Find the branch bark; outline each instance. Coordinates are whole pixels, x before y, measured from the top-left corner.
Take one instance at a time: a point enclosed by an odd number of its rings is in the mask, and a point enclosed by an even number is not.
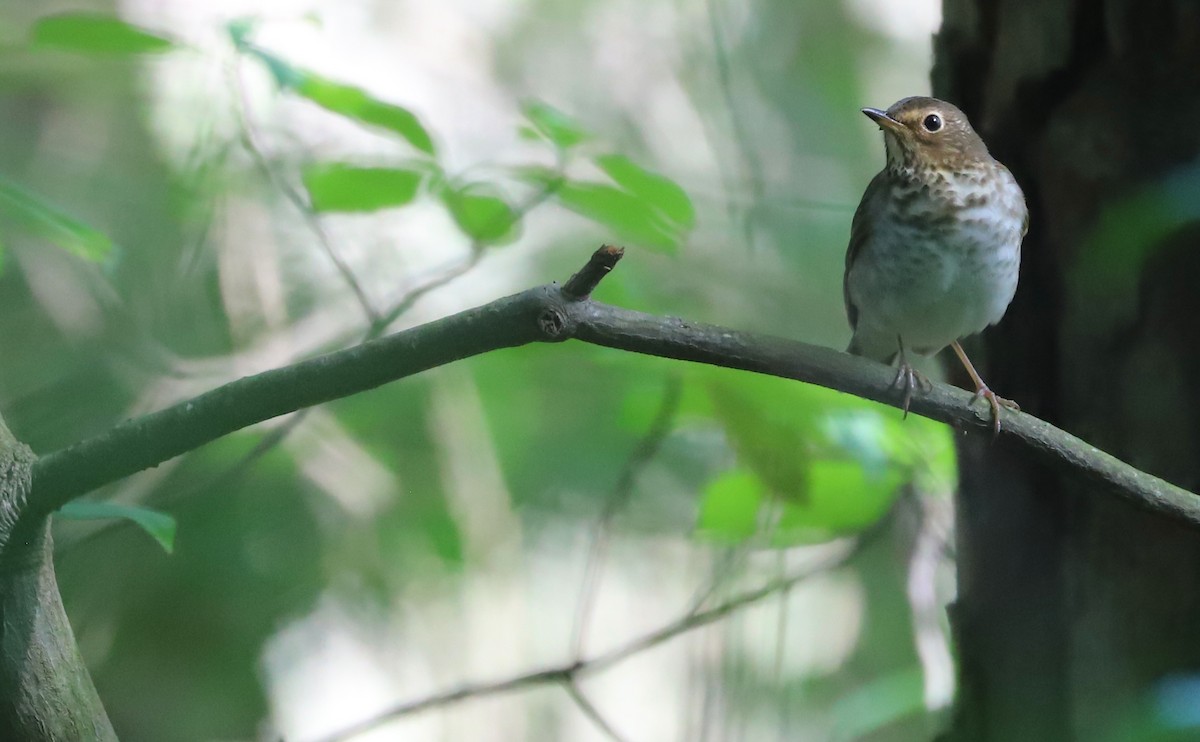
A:
[[[28,499],[29,516],[44,516],[86,492],[165,461],[246,426],[300,409],[363,391],[467,357],[535,342],[560,342],[570,339],[632,352],[744,370],[811,383],[894,406],[899,404],[891,370],[886,366],[824,347],[609,306],[586,297],[622,254],[605,245],[567,285],[570,291],[553,284],[538,287],[417,327],[344,350],[234,381],[197,397],[119,425],[105,433],[40,458],[33,467],[33,489]],[[1193,526],[1200,526],[1200,497],[1142,471],[1029,414],[1006,411],[998,445],[1011,446],[1068,475],[1094,480],[1108,491],[1147,510]],[[970,393],[944,384],[934,384],[932,390],[913,399],[910,411],[976,433],[992,435],[986,408],[969,406]]]

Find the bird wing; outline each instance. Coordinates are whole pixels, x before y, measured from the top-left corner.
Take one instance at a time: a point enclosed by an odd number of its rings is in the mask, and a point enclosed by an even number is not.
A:
[[[852,330],[857,328],[858,309],[852,302],[849,289],[849,278],[851,269],[854,263],[861,254],[864,246],[870,239],[873,221],[870,204],[875,201],[875,195],[883,186],[885,173],[882,171],[875,176],[867,187],[852,219],[851,233],[846,255],[843,282],[843,293],[847,316]]]

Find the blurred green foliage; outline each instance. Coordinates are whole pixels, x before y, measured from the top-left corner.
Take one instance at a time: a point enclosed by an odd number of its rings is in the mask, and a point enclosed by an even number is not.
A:
[[[436,154],[432,138],[416,116],[403,107],[382,101],[353,86],[330,80],[308,70],[291,65],[278,56],[253,44],[250,39],[255,24],[247,21],[239,21],[229,25],[230,36],[239,50],[262,61],[280,87],[303,97],[330,111],[397,134],[421,152],[431,156]]]
[[[65,214],[52,204],[26,191],[16,184],[0,178],[0,212],[8,223],[90,261],[101,262],[109,257],[113,248],[111,241],[105,235]],[[0,258],[4,254],[0,245]]]
[[[1153,258],[1155,250],[1169,241],[1165,238],[1200,219],[1200,167],[1194,164],[1180,168],[1116,200],[1100,213],[1080,253],[1088,255],[1088,269],[1072,270],[1073,283],[1069,288],[1080,296],[1078,303],[1095,304],[1102,313],[1117,312],[1131,316],[1138,298],[1138,282],[1143,277],[1145,264]]]
[[[506,202],[495,186],[484,182],[457,187],[448,184],[441,189],[441,196],[458,227],[477,244],[501,244],[511,242],[519,236],[520,216],[514,208]]]
[[[856,398],[814,386],[714,369],[706,374],[713,416],[721,425],[745,470],[734,477],[746,507],[763,501],[764,492],[774,496],[776,517],[770,526],[773,544],[782,545],[826,541],[840,534],[859,532],[887,513],[902,485],[911,482],[928,492],[952,490],[956,479],[954,452],[943,425],[921,418],[899,420],[892,408],[876,407]],[[729,503],[729,483],[718,480],[713,486],[719,488],[721,501]],[[711,488],[705,494],[705,505],[715,495]],[[735,515],[735,528],[742,528],[739,516]]]
[[[33,47],[62,50],[87,54],[107,54],[130,55],[168,51],[175,45],[167,38],[130,24],[112,16],[90,13],[71,12],[43,17],[34,24],[30,32],[30,42]]]
[[[920,667],[914,667],[881,677],[865,684],[857,691],[840,699],[834,710],[835,721],[834,734],[831,739],[836,742],[860,739],[871,733],[880,731],[896,720],[905,716],[920,713],[924,707],[922,694],[923,688]]]
[[[416,196],[424,177],[420,171],[399,168],[359,167],[342,163],[321,163],[304,168],[303,181],[311,199],[312,206],[317,212],[332,211],[375,211],[383,208],[403,206],[411,202]]]
[[[9,265],[0,280],[0,400],[13,430],[43,452],[249,372],[357,341],[368,331],[306,221],[318,218],[383,313],[429,290],[399,321],[406,326],[574,272],[600,240],[626,244],[632,254],[596,291],[600,301],[833,344],[845,342],[839,271],[853,200],[880,157],[855,126],[862,96],[860,50],[888,48],[837,3],[761,2],[739,19],[711,3],[712,34],[687,24],[670,80],[614,78],[586,64],[567,29],[631,30],[654,25],[599,4],[544,1],[513,12],[486,50],[507,112],[486,123],[486,145],[466,147],[468,124],[393,98],[321,61],[268,43],[276,21],[248,18],[208,28],[228,49],[183,42],[186,23],[166,34],[97,13],[37,17],[9,6],[0,19],[28,32],[18,62],[0,73],[0,228]],[[262,446],[281,422],[241,432],[96,495],[123,504],[75,503],[66,514],[101,522],[58,524],[60,582],[82,648],[123,740],[246,738],[286,705],[272,648],[286,629],[334,602],[376,635],[375,656],[392,649],[386,629],[411,613],[439,615],[478,599],[477,586],[574,564],[578,535],[593,533],[650,430],[673,378],[684,386],[678,414],[657,455],[634,471],[631,494],[611,523],[626,590],[649,572],[654,594],[694,590],[686,575],[640,557],[639,545],[681,548],[711,568],[713,594],[758,571],[717,568],[861,533],[887,516],[903,492],[943,499],[956,483],[952,440],[946,427],[812,386],[571,344],[498,352],[327,405],[274,445]],[[833,667],[798,663],[765,671],[737,641],[705,671],[728,693],[727,728],[763,718],[814,725],[789,738],[924,739],[932,722],[920,710],[903,563],[912,536],[898,528],[894,538],[865,548],[837,577],[864,586],[865,598],[838,614],[800,615],[801,627],[860,626]],[[541,663],[552,640],[529,627],[539,621],[567,621],[577,606],[580,574],[534,605],[512,645],[528,640]],[[427,691],[474,665],[454,637],[425,659],[438,669]],[[227,94],[185,109],[198,78],[183,61],[236,72],[215,87]],[[569,720],[533,709],[527,738],[566,738]],[[110,524],[113,517],[132,520],[156,537],[172,556]],[[377,137],[358,149],[324,145],[336,137]],[[279,183],[307,194],[303,220]]]
[[[80,500],[69,503],[58,510],[57,515],[64,518],[82,520],[102,520],[125,519],[137,525],[149,535],[169,554],[174,551],[174,542],[177,524],[174,518],[164,513],[145,508],[123,505],[111,502],[97,502]]]

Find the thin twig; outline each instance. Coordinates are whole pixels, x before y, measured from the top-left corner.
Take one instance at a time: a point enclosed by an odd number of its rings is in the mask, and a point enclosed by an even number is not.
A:
[[[249,154],[268,182],[272,183],[300,214],[316,237],[320,246],[357,299],[369,323],[374,324],[379,321],[380,315],[348,263],[341,257],[308,199],[278,173],[264,153],[264,149],[257,140],[257,129],[251,117],[251,108],[240,69],[239,62],[235,61],[232,70],[233,85],[237,94],[238,104],[235,108],[239,123],[239,136]]]
[[[411,289],[404,294],[371,325],[368,335],[368,340],[383,334],[389,326],[411,309],[420,299],[467,273],[478,265],[484,254],[483,250],[473,248],[467,258],[450,267],[440,274],[432,277]]]
[[[786,590],[815,575],[844,565],[885,529],[891,519],[885,517],[846,548],[785,577],[775,579],[758,588],[744,592],[713,608],[684,615],[659,629],[638,638],[610,651],[586,660],[577,660],[553,667],[526,673],[496,682],[467,684],[453,690],[397,705],[339,731],[319,738],[316,742],[336,742],[368,731],[401,717],[465,700],[553,682],[572,684],[582,677],[604,671],[628,658],[666,642],[676,637],[720,620],[734,612],[760,601],[778,592]]]
[[[770,548],[777,530],[779,519],[777,513],[782,504],[773,499],[768,499],[764,506],[765,517],[760,516],[760,522],[765,521],[767,525],[765,530],[754,535],[752,539],[734,546],[722,549],[716,562],[712,567],[710,580],[694,595],[691,612],[698,611],[715,596],[726,578],[742,567],[752,551],[763,546]]]
[[[570,277],[564,285],[562,290],[567,297],[576,300],[586,299],[592,292],[603,278],[612,270],[624,254],[624,249],[620,247],[611,245],[604,245],[596,251],[580,271]]]
[[[565,690],[579,708],[597,728],[615,742],[625,742],[625,738],[617,732],[613,726],[607,721],[595,706],[591,703],[577,683],[572,680],[566,680],[562,684]]]
[[[615,513],[629,501],[638,475],[657,455],[672,429],[681,398],[682,383],[679,377],[674,375],[668,378],[662,399],[649,428],[630,454],[605,505],[599,521],[594,528],[585,564],[583,584],[572,631],[572,655],[578,658],[584,653],[583,644],[589,625],[608,543],[608,530]]]
[[[590,674],[602,671],[632,656],[661,644],[681,634],[715,622],[742,608],[762,600],[778,592],[783,591],[816,574],[832,570],[845,564],[880,533],[882,528],[877,525],[856,540],[853,545],[792,574],[772,581],[757,589],[742,593],[712,608],[687,614],[674,623],[614,650],[583,662],[575,673],[577,675]]]
[[[420,298],[452,281],[477,266],[484,255],[486,245],[476,239],[472,244],[468,258],[439,276],[435,277],[406,293],[373,324],[373,329],[377,327],[381,333],[414,305]],[[507,218],[513,223],[519,221],[555,194],[566,180],[560,170],[540,188],[515,207],[512,216]],[[495,225],[490,223],[481,231],[490,232]]]
[[[722,29],[731,26],[718,17],[719,7],[717,0],[708,0],[707,13],[715,58],[718,85],[732,126],[733,138],[742,157],[751,196],[751,206],[739,215],[743,233],[748,248],[754,248],[752,215],[765,201],[766,192],[761,159],[753,144],[759,139],[751,135],[741,115],[742,108],[735,99],[729,53],[722,36]],[[733,202],[729,201],[729,208],[733,211]]]
[[[570,681],[573,669],[570,665],[536,671],[489,683],[465,684],[451,691],[429,696],[407,703],[394,706],[383,713],[369,718],[331,734],[319,738],[316,742],[334,742],[367,732],[383,724],[408,715],[474,698],[482,697],[549,683]]]
[[[243,145],[264,175],[304,217],[327,254],[337,267],[363,306],[369,325],[359,342],[367,342],[381,337],[391,325],[413,307],[420,299],[470,271],[478,265],[484,254],[485,245],[477,240],[472,243],[469,255],[466,259],[410,289],[397,299],[391,307],[382,313],[376,311],[350,269],[339,256],[322,225],[310,205],[269,162],[257,140],[256,130],[249,116],[249,106],[242,78],[235,70],[232,75],[241,104],[237,111],[240,124],[240,135]],[[288,419],[263,437],[254,448],[211,479],[188,489],[186,493],[171,499],[185,499],[196,492],[217,488],[246,472],[250,466],[286,440],[308,416],[310,408],[291,413]],[[515,223],[554,195],[566,180],[561,171],[565,164],[560,161],[557,173],[514,209],[510,220]],[[134,527],[131,521],[123,519],[109,520],[76,540],[61,545],[57,551],[66,551],[110,533]],[[494,224],[489,224],[485,232],[491,232]]]
[[[389,309],[372,319],[360,342],[375,340],[385,334],[389,326],[411,309],[420,299],[465,274],[478,265],[484,254],[484,245],[476,241],[472,244],[469,257],[439,275],[434,276],[412,288],[399,298]],[[306,418],[310,410],[306,409],[292,414],[290,419],[265,436],[253,449],[212,480],[196,488],[198,490],[211,488],[245,472],[249,466],[282,443]],[[514,210],[514,221],[522,218],[531,210],[542,203],[558,189],[563,181],[561,176],[550,181]],[[129,525],[129,521],[112,521],[119,525]]]
[[[695,613],[701,610],[713,597],[721,586],[725,578],[733,572],[739,566],[746,552],[745,550],[732,547],[721,548],[711,568],[710,578],[696,591],[691,604],[690,612]]]
[[[787,654],[788,630],[790,623],[789,611],[791,592],[791,587],[781,591],[778,606],[775,646],[775,660],[773,670],[774,685],[781,688],[785,686],[784,671],[784,661]],[[792,694],[784,693],[780,699],[778,727],[780,740],[792,739],[789,733],[789,708]],[[782,576],[786,571],[787,550],[781,548],[778,552],[778,571]]]

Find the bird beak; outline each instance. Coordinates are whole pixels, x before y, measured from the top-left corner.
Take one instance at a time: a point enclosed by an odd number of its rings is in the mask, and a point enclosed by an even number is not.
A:
[[[888,115],[886,111],[874,108],[864,108],[860,110],[878,125],[881,130],[888,131],[899,132],[904,129],[903,124]]]

